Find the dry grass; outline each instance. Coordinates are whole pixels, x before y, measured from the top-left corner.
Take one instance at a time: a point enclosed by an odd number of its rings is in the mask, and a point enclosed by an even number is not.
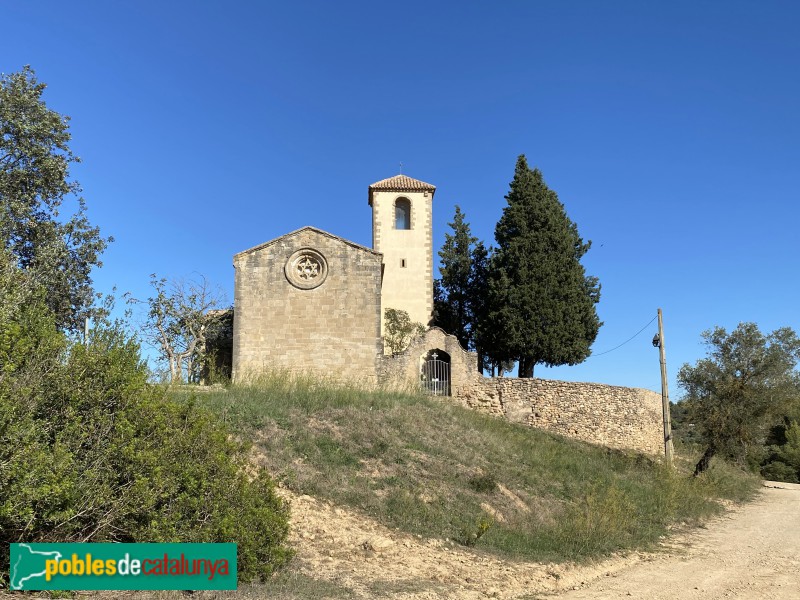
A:
[[[757,487],[757,479],[720,464],[703,479],[693,479],[682,469],[671,471],[645,457],[581,443],[473,412],[449,403],[418,395],[359,390],[281,374],[255,383],[196,396],[195,401],[219,413],[243,437],[254,441],[253,453],[283,485],[295,491],[356,508],[385,525],[425,537],[446,538],[496,554],[542,561],[578,560],[627,549],[652,547],[674,522],[695,522],[720,511],[719,497],[735,501],[747,500]],[[174,392],[186,398],[186,390]]]

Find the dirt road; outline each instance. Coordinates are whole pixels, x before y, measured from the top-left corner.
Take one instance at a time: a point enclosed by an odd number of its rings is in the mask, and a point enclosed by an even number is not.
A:
[[[578,589],[555,595],[561,600],[585,600],[627,598],[645,598],[649,600],[701,599],[710,600],[733,598],[743,600],[800,599],[800,485],[767,482],[759,500],[709,524],[707,528],[681,539],[687,545],[684,555],[674,553],[630,566],[608,576],[603,576]]]

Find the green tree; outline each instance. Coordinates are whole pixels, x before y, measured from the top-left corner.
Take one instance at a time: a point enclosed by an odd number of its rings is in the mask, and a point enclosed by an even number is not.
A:
[[[491,280],[492,255],[481,243],[474,253],[473,271],[475,296],[474,301],[475,327],[474,331],[476,349],[479,355],[479,369],[489,371],[492,377],[496,375],[502,377],[504,373],[512,371],[515,361],[511,356],[507,347],[503,328],[510,308],[498,301],[505,288],[507,279]]]
[[[64,346],[63,335],[57,331],[51,313],[44,304],[44,292],[34,284],[27,274],[14,264],[14,258],[6,251],[0,248],[0,395],[5,395],[23,405],[23,396],[30,387],[35,387],[39,371],[48,371],[54,362],[58,361]],[[0,446],[4,442],[2,436],[4,428],[0,422]]]
[[[403,310],[388,308],[385,311],[385,321],[384,342],[392,355],[398,355],[405,351],[414,337],[425,334],[425,328],[423,324],[411,321],[409,314]]]
[[[534,366],[541,363],[549,366],[578,364],[587,358],[601,325],[595,309],[600,297],[600,286],[596,277],[587,276],[580,261],[592,245],[580,237],[575,223],[570,220],[556,193],[547,187],[539,170],[529,168],[525,156],[521,155],[517,160],[515,174],[506,197],[507,204],[495,230],[497,246],[489,265],[488,280],[488,303],[483,330],[492,330],[494,341],[487,350],[493,363],[500,364],[510,360],[519,361],[519,377],[533,377]]]
[[[26,298],[9,319],[0,320],[0,586],[7,582],[10,542],[237,542],[240,580],[269,576],[289,559],[292,551],[285,544],[288,531],[288,506],[278,497],[268,473],[251,465],[248,451],[215,416],[189,402],[174,402],[165,396],[165,388],[148,384],[148,373],[136,343],[124,331],[122,323],[97,322],[86,342],[79,344],[56,329],[54,316],[41,300],[42,291],[29,286],[19,267],[9,267],[9,254],[0,252],[0,308],[7,298]]]
[[[69,174],[69,166],[80,161],[70,150],[69,119],[48,108],[42,98],[46,85],[38,82],[32,69],[26,66],[20,72],[0,77],[0,241],[11,254],[20,268],[29,273],[44,290],[47,304],[55,316],[57,327],[64,329],[79,329],[93,302],[91,269],[102,264],[98,258],[112,238],[104,239],[87,219],[84,199],[79,196],[81,187]],[[76,207],[74,214],[65,219],[59,214],[66,199],[73,199]]]
[[[782,444],[769,446],[769,455],[761,469],[761,474],[768,479],[796,483],[800,483],[800,424],[796,421],[791,421],[784,429],[784,439]]]
[[[745,465],[753,448],[763,444],[768,430],[785,411],[788,404],[797,397],[800,390],[800,378],[794,368],[800,358],[800,340],[791,328],[780,328],[765,336],[754,323],[742,323],[729,334],[722,326],[701,334],[708,349],[708,355],[693,366],[685,363],[678,373],[678,383],[685,391],[685,400],[689,405],[690,419],[706,449],[695,469],[695,476],[706,470],[712,457],[718,454]]]
[[[479,271],[486,257],[486,251],[482,243],[471,234],[470,228],[460,207],[456,206],[453,222],[449,223],[453,234],[445,233],[445,242],[438,254],[441,260],[440,269],[441,278],[434,281],[434,324],[447,332],[456,336],[463,347],[467,349],[475,349],[475,316],[482,300],[479,288],[483,280]]]
[[[491,339],[491,331],[482,331],[482,324],[486,322],[486,316],[489,308],[488,295],[488,287],[489,283],[488,274],[490,255],[490,249],[487,249],[482,241],[477,241],[474,245],[471,252],[471,268],[469,281],[471,328],[471,341],[478,356],[478,367],[481,372],[488,369],[494,370],[486,350]]]

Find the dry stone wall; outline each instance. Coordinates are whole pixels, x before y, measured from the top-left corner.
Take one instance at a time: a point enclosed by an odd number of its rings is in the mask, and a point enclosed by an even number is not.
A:
[[[660,394],[649,390],[597,384],[536,379],[494,378],[476,378],[459,389],[456,399],[468,407],[573,438],[614,448],[631,450],[654,455],[663,454],[663,427]]]

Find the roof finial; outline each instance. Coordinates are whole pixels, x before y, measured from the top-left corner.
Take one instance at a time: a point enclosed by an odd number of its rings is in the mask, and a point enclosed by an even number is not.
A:
[[[400,174],[402,174],[402,170],[403,166],[402,160],[399,164],[400,170]]]

